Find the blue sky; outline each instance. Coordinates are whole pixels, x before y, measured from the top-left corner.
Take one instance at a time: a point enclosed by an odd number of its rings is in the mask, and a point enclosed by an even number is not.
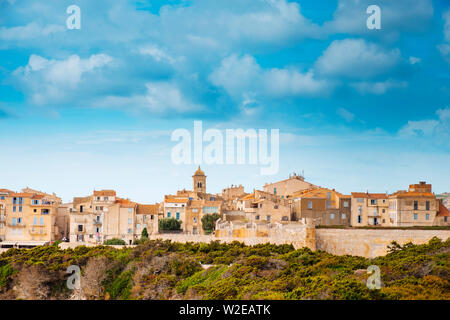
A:
[[[171,134],[177,127],[192,130],[194,120],[202,120],[205,128],[229,129],[246,128],[280,129],[280,171],[274,176],[261,176],[258,165],[204,165],[209,192],[218,192],[227,185],[243,183],[247,191],[303,170],[308,181],[346,193],[354,191],[393,192],[419,180],[429,181],[436,192],[450,191],[450,6],[446,0],[369,0],[289,1],[285,0],[161,1],[50,0],[46,1],[0,0],[0,187],[18,190],[26,186],[60,194],[65,200],[91,193],[93,189],[114,188],[120,195],[145,203],[161,200],[164,194],[191,187],[191,177],[196,165],[174,165],[171,160]],[[371,3],[381,7],[381,30],[368,30],[366,9]],[[66,7],[75,4],[81,8],[81,30],[68,30]]]

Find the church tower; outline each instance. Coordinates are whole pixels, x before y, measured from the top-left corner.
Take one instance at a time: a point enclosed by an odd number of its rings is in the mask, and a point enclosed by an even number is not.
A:
[[[199,166],[198,168],[192,177],[193,177],[193,191],[196,192],[206,193],[206,177],[204,173]]]

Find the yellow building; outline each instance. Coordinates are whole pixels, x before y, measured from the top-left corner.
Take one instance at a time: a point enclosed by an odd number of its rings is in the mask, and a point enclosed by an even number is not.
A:
[[[8,192],[8,194],[2,196],[3,218],[4,221],[2,231],[3,240],[1,244],[3,247],[8,246],[34,246],[62,239],[57,222],[58,208],[62,201],[56,195],[52,195],[30,189],[24,189],[25,192],[15,193],[17,192]]]
[[[353,192],[351,195],[351,226],[357,227],[362,226],[391,226],[392,222],[389,217],[388,208],[389,210],[388,194],[382,193],[369,193]]]

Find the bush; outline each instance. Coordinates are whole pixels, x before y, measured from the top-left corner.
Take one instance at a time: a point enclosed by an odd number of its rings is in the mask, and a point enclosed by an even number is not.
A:
[[[149,235],[147,229],[147,228],[145,228],[142,230],[141,237],[142,238],[146,238],[147,240]]]
[[[104,241],[104,244],[107,245],[126,245],[126,242],[124,240],[116,238],[112,238],[114,239],[109,239]]]
[[[164,231],[169,231],[180,230],[181,228],[182,221],[174,218],[164,218],[159,220],[159,230]]]
[[[215,224],[217,220],[221,217],[219,214],[215,213],[213,214],[208,214],[204,215],[201,219],[202,225],[203,230],[208,233],[211,233],[214,229],[215,231]]]

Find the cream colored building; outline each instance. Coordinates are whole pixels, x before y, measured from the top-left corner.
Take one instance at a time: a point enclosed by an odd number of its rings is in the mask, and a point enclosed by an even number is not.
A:
[[[140,208],[140,214],[138,214],[139,204],[126,199],[118,198],[114,190],[101,190],[99,191],[94,191],[92,195],[85,197],[76,197],[73,201],[73,208],[70,214],[70,241],[75,242],[102,243],[106,240],[115,239],[115,238],[124,240],[127,244],[131,244],[141,237],[143,226],[148,227],[148,233],[156,232],[155,226],[157,222],[152,221],[152,215],[154,220],[158,218],[154,213],[154,208],[150,209],[144,206]]]
[[[436,218],[440,208],[440,202],[432,191],[432,186],[423,181],[416,184],[410,184],[408,191],[401,190],[389,196],[389,215],[392,225],[405,227],[412,226],[431,226],[437,224]]]
[[[392,222],[389,217],[389,200],[388,202],[389,195],[384,193],[371,193],[353,192],[351,195],[351,226],[357,227],[362,226],[391,226]]]
[[[290,175],[288,179],[273,183],[266,183],[263,188],[263,191],[276,195],[280,196],[280,197],[285,199],[289,198],[296,192],[310,189],[318,187],[304,180],[304,177],[295,173]]]

